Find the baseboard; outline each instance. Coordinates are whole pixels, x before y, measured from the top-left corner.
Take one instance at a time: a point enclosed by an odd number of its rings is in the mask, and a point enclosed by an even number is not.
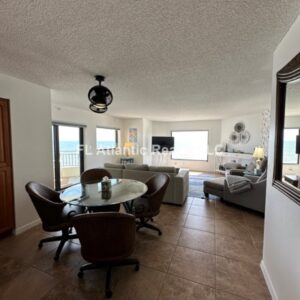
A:
[[[272,298],[272,300],[279,300],[274,287],[270,277],[267,269],[265,265],[263,259],[260,264],[261,269],[263,274],[268,288]]]
[[[37,219],[33,221],[17,228],[14,230],[14,234],[17,235],[18,235],[24,232],[37,225],[41,223],[41,220],[39,219]]]

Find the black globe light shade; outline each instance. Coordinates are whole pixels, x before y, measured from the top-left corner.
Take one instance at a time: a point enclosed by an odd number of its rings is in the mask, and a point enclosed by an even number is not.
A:
[[[104,86],[100,85],[105,79],[105,77],[101,75],[96,75],[95,78],[99,83],[99,85],[93,87],[89,90],[88,94],[88,98],[91,103],[89,107],[93,112],[99,113],[103,113],[107,111],[107,106],[111,104],[113,99],[113,96],[110,90]]]

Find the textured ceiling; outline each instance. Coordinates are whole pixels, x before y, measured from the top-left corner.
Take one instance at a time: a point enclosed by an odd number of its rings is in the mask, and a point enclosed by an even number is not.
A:
[[[155,120],[179,120],[218,119],[238,114],[253,113],[268,106],[270,99],[272,59],[272,53],[291,25],[300,11],[300,0],[251,0],[247,1],[239,0],[134,0],[63,0],[34,1],[24,0],[0,0],[0,72],[43,85],[53,89],[53,102],[86,109],[88,107],[87,90],[96,83],[92,76],[98,73],[106,76],[105,85],[111,89],[114,95],[114,101],[109,108],[109,114],[124,117],[143,117]]]

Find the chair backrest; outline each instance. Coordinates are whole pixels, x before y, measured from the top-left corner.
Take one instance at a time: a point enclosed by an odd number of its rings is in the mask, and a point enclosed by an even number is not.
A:
[[[36,210],[43,223],[43,227],[45,230],[49,229],[54,226],[60,225],[61,219],[62,211],[65,205],[59,198],[59,193],[42,184],[35,182],[30,182],[25,185],[26,190],[29,195]]]
[[[82,257],[86,260],[93,263],[110,262],[121,260],[131,255],[134,249],[135,235],[136,226],[134,216],[127,214],[115,212],[98,212],[100,213],[84,214],[75,216],[72,220],[78,235],[81,245],[81,249]]]
[[[167,174],[163,173],[152,176],[146,183],[148,189],[147,193],[145,195],[149,200],[149,205],[152,212],[156,214],[159,213],[160,207],[167,188],[170,181],[170,176]]]
[[[102,179],[106,176],[110,178],[112,178],[110,173],[107,170],[99,168],[94,168],[85,171],[82,173],[80,178],[80,182],[84,184],[88,183],[92,183],[101,182]]]

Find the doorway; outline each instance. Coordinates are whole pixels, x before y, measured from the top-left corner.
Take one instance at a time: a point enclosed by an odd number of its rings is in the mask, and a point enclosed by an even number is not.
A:
[[[9,234],[14,228],[14,208],[13,185],[12,155],[11,136],[10,117],[10,113],[9,100],[0,98],[0,237]]]
[[[77,125],[62,124],[58,123],[54,123],[52,127],[53,149],[53,156],[54,178],[54,185],[56,190],[60,190],[72,185],[80,182],[80,175],[84,170],[84,130],[83,126]]]

